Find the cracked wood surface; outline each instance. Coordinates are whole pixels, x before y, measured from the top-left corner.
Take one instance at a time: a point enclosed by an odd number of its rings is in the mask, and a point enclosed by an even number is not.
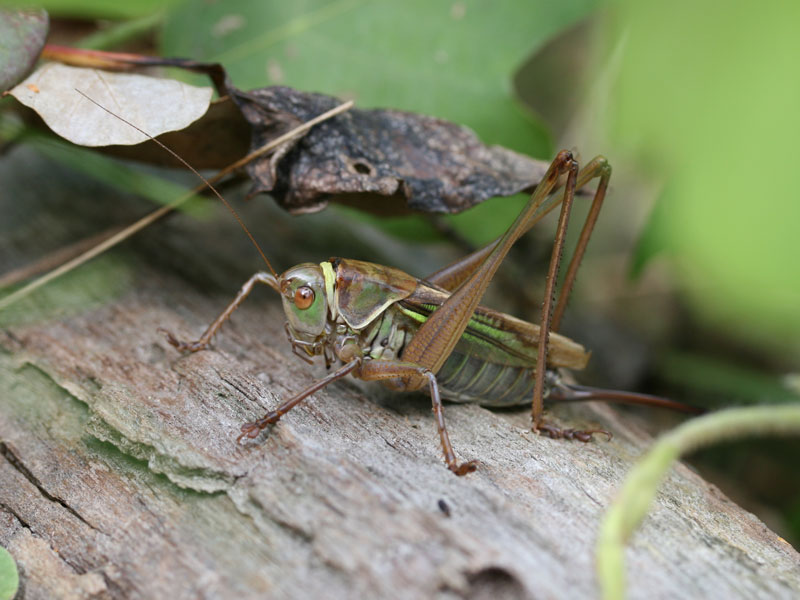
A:
[[[552,417],[568,427],[598,424],[614,433],[615,439],[586,445],[540,438],[529,433],[529,411],[492,411],[469,405],[446,405],[445,413],[458,457],[483,461],[478,472],[459,479],[445,469],[427,398],[344,381],[329,387],[296,409],[254,443],[236,445],[237,428],[321,374],[290,355],[279,303],[267,290],[254,294],[219,335],[213,350],[180,357],[155,330],[163,326],[184,337],[197,336],[258,265],[233,222],[221,212],[215,222],[196,222],[182,215],[149,231],[132,244],[83,268],[0,318],[0,544],[9,549],[21,568],[24,598],[239,598],[294,597],[584,598],[597,596],[592,553],[598,522],[629,468],[651,440],[621,413],[601,404],[558,408]],[[626,553],[632,598],[718,597],[735,598],[791,598],[800,587],[800,557],[789,545],[681,464],[672,471]],[[17,151],[0,165],[3,183],[2,270],[22,265],[107,223],[127,221],[137,207],[25,152]],[[253,203],[245,215],[280,266],[341,252],[319,248],[351,235],[338,223],[304,241],[305,218],[293,220]],[[412,251],[392,263],[405,269],[421,260]]]

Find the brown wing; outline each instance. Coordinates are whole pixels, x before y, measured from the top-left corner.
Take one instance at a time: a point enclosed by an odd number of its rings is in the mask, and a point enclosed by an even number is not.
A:
[[[536,362],[536,347],[539,339],[540,327],[507,314],[479,305],[474,312],[473,321],[467,329],[474,332],[491,328],[503,334],[499,336],[488,335],[490,339],[496,338],[505,351],[515,356],[525,357],[531,365]],[[591,354],[581,345],[562,335],[551,332],[548,347],[548,367],[554,368],[563,367],[578,370],[585,368]],[[422,312],[430,312],[433,307],[441,306],[451,293],[421,280],[415,290],[401,302],[406,305],[416,307]]]
[[[386,307],[408,296],[417,287],[417,279],[397,269],[357,260],[333,258],[331,260],[336,276],[336,291],[335,300],[338,311],[350,327],[357,330],[362,329],[384,311]]]

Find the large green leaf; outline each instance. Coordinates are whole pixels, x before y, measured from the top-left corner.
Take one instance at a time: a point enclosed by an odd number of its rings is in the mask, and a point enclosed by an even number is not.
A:
[[[552,151],[546,130],[519,106],[512,94],[511,76],[526,56],[566,26],[585,16],[596,4],[595,0],[574,0],[559,2],[520,0],[448,2],[369,0],[310,0],[295,2],[265,2],[258,0],[241,0],[210,4],[195,0],[168,14],[163,33],[162,53],[223,62],[237,88],[246,89],[278,84],[352,98],[362,107],[391,107],[433,115],[472,127],[485,142],[499,144],[534,156],[547,157]],[[521,203],[512,201],[472,209],[470,217],[454,217],[458,227],[476,242],[487,241],[502,232],[515,217]]]
[[[124,2],[109,2],[105,0],[42,0],[38,2],[28,2],[32,5],[46,8],[52,16],[57,17],[119,19],[141,17],[166,8],[180,0],[128,0]],[[14,4],[25,4],[25,2],[19,2]]]
[[[515,0],[454,2],[367,0],[310,0],[294,2],[264,2],[260,0],[240,0],[214,4],[199,0],[186,3],[168,15],[163,33],[163,54],[222,61],[237,86],[245,89],[280,83],[307,90],[354,98],[363,107],[386,106],[439,116],[472,127],[488,143],[500,143],[518,150],[538,153],[548,150],[530,120],[511,99],[511,75],[526,56],[549,37],[587,13],[595,3],[591,0],[556,2]]]
[[[726,3],[724,9],[710,0],[661,3],[630,0],[616,4],[610,39],[628,36],[618,83],[610,104],[614,109],[610,121],[617,141],[648,161],[644,164],[661,178],[668,177],[668,186],[650,227],[648,241],[640,258],[662,248],[670,252],[686,292],[702,319],[767,347],[796,351],[800,332],[800,271],[795,263],[800,253],[800,203],[793,175],[800,129],[800,78],[796,75],[800,44],[795,25],[800,21],[800,3],[784,0],[757,5],[746,3]]]

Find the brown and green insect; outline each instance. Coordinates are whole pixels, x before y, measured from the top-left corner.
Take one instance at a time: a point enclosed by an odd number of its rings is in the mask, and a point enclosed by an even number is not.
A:
[[[583,255],[608,187],[611,169],[605,158],[597,157],[582,169],[569,151],[560,152],[520,214],[501,238],[422,280],[390,267],[340,258],[298,265],[278,276],[265,257],[270,272],[258,272],[247,281],[232,302],[195,342],[182,342],[166,331],[168,341],[179,350],[193,352],[206,348],[217,331],[259,282],[280,293],[287,320],[286,329],[295,354],[307,361],[322,355],[328,368],[336,367],[329,375],[285,401],[258,420],[242,426],[239,440],[255,437],[307,397],[347,374],[368,381],[379,381],[397,391],[428,390],[447,467],[459,476],[475,470],[478,461],[459,462],[450,443],[444,419],[442,398],[497,407],[532,403],[533,429],[553,437],[587,441],[602,430],[561,429],[542,421],[543,402],[597,399],[653,405],[691,411],[690,407],[658,397],[571,385],[562,380],[559,369],[584,369],[590,354],[580,345],[557,332]],[[479,305],[487,286],[513,244],[546,214],[561,203],[561,209],[539,325],[535,325]],[[556,301],[554,291],[575,191],[595,179],[599,180],[588,215]]]

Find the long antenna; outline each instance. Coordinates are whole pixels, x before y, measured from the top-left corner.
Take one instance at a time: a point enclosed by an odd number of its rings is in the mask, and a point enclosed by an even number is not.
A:
[[[272,151],[283,143],[303,134],[318,124],[350,109],[355,104],[352,100],[343,103],[324,113],[302,124],[274,139],[223,169],[208,180],[197,174],[205,183],[191,192],[156,210],[107,238],[107,239],[56,268],[50,271],[14,292],[0,299],[0,310],[7,308],[36,290],[113,247],[173,211],[189,198],[206,188],[206,184],[219,195],[212,185],[250,162]],[[123,119],[127,123],[164,147],[162,143],[137,127]],[[121,118],[84,94],[87,98],[114,117]],[[167,151],[173,154],[185,165],[184,160],[169,149],[165,147]],[[259,248],[261,254],[267,265],[270,264]],[[197,171],[187,164],[188,168],[197,173]],[[229,206],[223,197],[222,202]],[[274,271],[270,265],[270,270]]]
[[[226,207],[234,217],[247,235],[254,246],[269,269],[273,276],[278,277],[277,273],[274,269],[257,242],[238,214],[232,206],[205,177],[174,151],[138,126],[121,116],[114,113],[96,101],[80,90],[76,88],[75,91],[101,109],[111,115],[130,126],[144,135],[157,144],[180,162],[199,178],[215,195]]]

